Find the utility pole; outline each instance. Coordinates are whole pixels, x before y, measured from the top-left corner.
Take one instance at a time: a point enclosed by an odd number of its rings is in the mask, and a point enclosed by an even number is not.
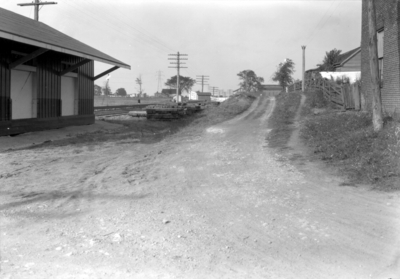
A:
[[[373,118],[372,120],[373,124],[373,128],[375,132],[382,130],[383,126],[382,104],[381,97],[380,81],[378,59],[377,43],[376,20],[376,16],[375,5],[373,0],[368,0],[368,13],[369,35],[369,50],[370,68],[371,74],[372,96],[372,104]]]
[[[159,92],[160,88],[160,86],[163,74],[162,71],[158,70],[160,71],[155,72],[157,73],[158,84],[157,88],[157,92]]]
[[[207,83],[204,82],[208,82],[209,76],[201,75],[199,76],[197,76],[196,79],[197,79],[196,82],[201,82],[202,88],[201,92],[203,93],[204,85],[206,84],[207,86]]]
[[[304,44],[302,47],[302,52],[303,56],[302,57],[303,61],[301,62],[303,62],[302,67],[302,90],[304,93],[305,89],[305,51],[306,47]]]
[[[34,2],[30,3],[26,3],[18,4],[16,5],[23,6],[34,6],[35,10],[34,15],[34,20],[39,21],[39,6],[44,5],[57,4],[57,2],[41,2],[38,0],[34,0]]]
[[[208,87],[211,88],[212,92],[213,97],[216,90],[217,91],[218,91],[218,87]]]
[[[181,56],[189,56],[186,54],[180,54],[178,51],[177,54],[169,54],[169,56],[176,56],[173,58],[168,58],[168,60],[173,60],[177,62],[171,62],[169,63],[177,66],[171,67],[168,68],[176,68],[177,70],[177,84],[176,88],[177,104],[179,104],[179,89],[180,85],[179,81],[180,73],[180,68],[188,68],[186,67],[182,67],[181,64],[187,64],[183,62],[180,61],[183,60],[189,60],[186,58],[181,58]]]
[[[136,82],[139,86],[139,95],[138,97],[140,98],[142,94],[142,79],[140,74],[138,78],[136,78]]]

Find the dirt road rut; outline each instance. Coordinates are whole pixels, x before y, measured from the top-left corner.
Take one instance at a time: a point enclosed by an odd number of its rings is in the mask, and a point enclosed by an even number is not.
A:
[[[400,250],[399,195],[395,193],[380,193],[371,191],[364,187],[339,187],[341,180],[327,173],[313,163],[305,161],[301,167],[294,165],[286,157],[269,148],[266,139],[268,132],[268,119],[275,105],[275,99],[262,96],[256,100],[249,110],[236,118],[206,130],[200,135],[182,132],[160,142],[146,145],[127,140],[99,145],[57,147],[0,154],[1,278],[399,278]]]

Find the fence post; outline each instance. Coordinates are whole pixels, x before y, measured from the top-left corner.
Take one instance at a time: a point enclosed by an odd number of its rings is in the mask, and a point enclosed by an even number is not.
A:
[[[345,96],[345,87],[343,84],[341,87],[341,92],[343,104],[342,110],[345,111],[346,111],[346,107]]]

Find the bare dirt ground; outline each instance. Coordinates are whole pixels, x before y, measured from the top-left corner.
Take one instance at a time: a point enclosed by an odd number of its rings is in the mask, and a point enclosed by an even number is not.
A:
[[[284,155],[270,148],[265,139],[268,132],[268,118],[274,107],[274,98],[260,97],[247,112],[229,121],[209,128],[200,135],[181,132],[156,143],[144,144],[128,140],[82,146],[70,145],[0,153],[1,278],[341,278],[399,278],[400,252],[399,194],[372,191],[367,187],[342,187],[343,180],[321,168],[316,162],[309,162],[294,134]]]

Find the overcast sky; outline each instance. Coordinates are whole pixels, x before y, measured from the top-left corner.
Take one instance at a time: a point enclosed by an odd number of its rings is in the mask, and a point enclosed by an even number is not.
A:
[[[265,79],[265,83],[273,84],[271,77],[279,63],[288,57],[295,62],[295,78],[301,78],[302,58],[302,45],[306,45],[306,69],[313,68],[322,61],[326,51],[336,48],[345,52],[360,46],[361,38],[361,0],[211,0],[202,1],[188,0],[141,1],[137,0],[53,0],[59,4],[42,6],[39,17],[41,21],[131,66],[133,70],[119,69],[111,74],[110,85],[113,92],[122,86],[129,93],[136,93],[138,88],[134,80],[141,74],[145,91],[152,96],[159,88],[165,88],[164,84],[167,79],[176,74],[176,69],[169,68],[168,54],[178,53],[188,54],[187,69],[181,69],[181,75],[195,78],[199,75],[209,75],[209,84],[223,90],[237,89],[239,81],[237,75],[240,71],[250,69]],[[16,3],[29,3],[33,0],[1,0],[0,6],[27,17],[33,18],[33,7],[19,7]],[[110,65],[96,62],[95,69],[96,74],[108,69]],[[96,84],[103,86],[105,79],[96,80]],[[160,86],[158,75],[161,71],[161,81]],[[196,85],[195,90],[201,88]]]

